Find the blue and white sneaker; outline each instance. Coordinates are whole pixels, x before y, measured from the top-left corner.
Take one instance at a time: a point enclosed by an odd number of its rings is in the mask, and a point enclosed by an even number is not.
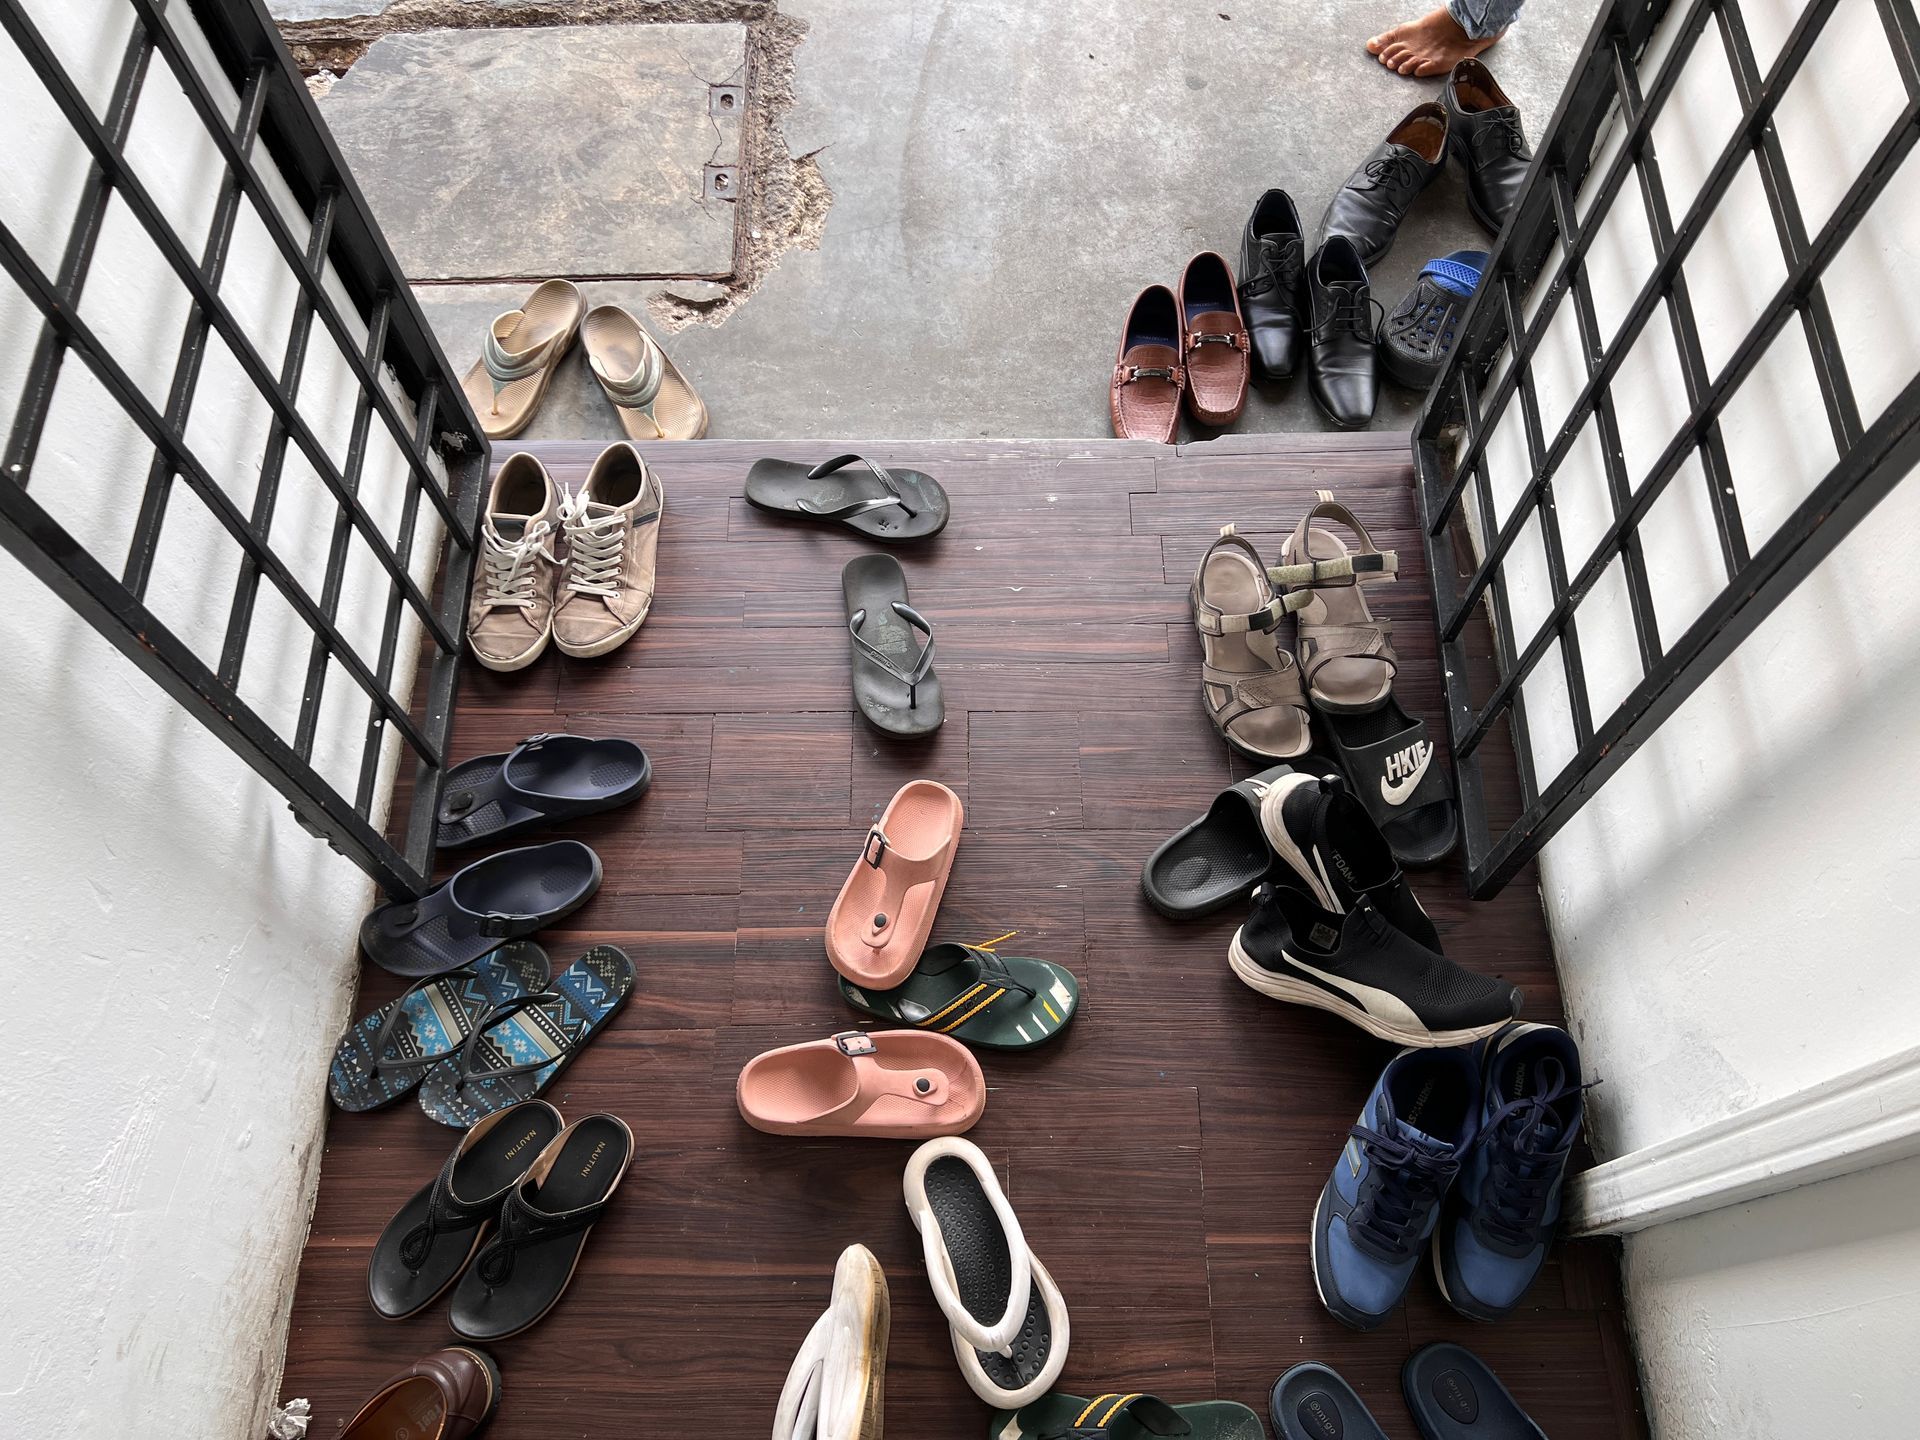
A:
[[[1386,1068],[1367,1101],[1317,1204],[1310,1241],[1314,1276],[1322,1302],[1336,1318],[1357,1330],[1380,1326],[1402,1298],[1473,1138],[1480,1109],[1480,1076],[1472,1051],[1465,1048],[1403,1050]]]
[[[1465,1161],[1434,1246],[1435,1269],[1443,1295],[1457,1312],[1472,1319],[1495,1320],[1516,1307],[1541,1268],[1561,1213],[1562,1183],[1583,1119],[1580,1061],[1576,1045],[1565,1031],[1545,1024],[1515,1024],[1480,1044],[1483,1095],[1476,1143]]]

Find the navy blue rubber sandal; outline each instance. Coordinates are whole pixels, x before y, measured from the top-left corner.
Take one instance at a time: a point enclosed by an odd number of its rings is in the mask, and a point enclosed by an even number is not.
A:
[[[1330,1367],[1318,1362],[1304,1362],[1289,1369],[1278,1379],[1270,1395],[1270,1419],[1276,1440],[1324,1440],[1331,1435],[1346,1440],[1387,1440],[1386,1435],[1347,1381]]]
[[[646,752],[631,741],[616,738],[594,739],[567,734],[538,734],[525,739],[511,751],[472,758],[452,768],[444,778],[437,815],[439,848],[449,849],[508,838],[548,825],[609,810],[638,799],[651,784],[651,766]]]
[[[636,980],[632,963],[625,953],[612,945],[595,945],[552,979],[545,991],[516,998],[494,1008],[456,1056],[433,1067],[419,1085],[419,1105],[431,1119],[450,1126],[469,1127],[497,1111],[539,1095],[609,1021],[630,996]]]
[[[1414,1352],[1402,1369],[1403,1396],[1425,1440],[1547,1440],[1542,1429],[1526,1414],[1485,1363],[1473,1353],[1454,1343],[1438,1342]]]
[[[392,973],[414,977],[436,975],[471,963],[506,940],[528,936],[584,905],[601,884],[602,868],[595,851],[581,842],[569,840],[502,852],[473,862],[419,901],[393,903],[379,907],[363,920],[359,942],[370,959]]]
[[[549,957],[537,944],[521,941],[504,945],[471,964],[441,976],[420,981],[397,998],[355,1021],[338,1044],[329,1070],[329,1098],[343,1111],[362,1112],[380,1108],[412,1092],[430,1068],[457,1052],[495,1007],[541,989],[549,979]]]

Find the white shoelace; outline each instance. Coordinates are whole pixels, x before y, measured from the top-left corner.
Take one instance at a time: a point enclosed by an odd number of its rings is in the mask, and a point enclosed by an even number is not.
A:
[[[620,509],[594,501],[571,497],[562,503],[561,516],[569,548],[566,588],[579,593],[609,596],[620,592],[620,569],[629,528],[629,515]]]
[[[509,541],[500,537],[490,521],[482,529],[482,599],[487,606],[531,607],[540,599],[535,593],[536,571],[533,563],[536,556],[551,562],[553,556],[543,542],[553,528],[547,520],[530,523],[519,540]]]

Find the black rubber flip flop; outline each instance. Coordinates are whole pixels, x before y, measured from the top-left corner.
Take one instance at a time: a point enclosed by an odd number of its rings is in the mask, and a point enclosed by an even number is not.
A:
[[[565,734],[538,734],[524,740],[510,752],[473,757],[450,770],[443,783],[437,817],[439,847],[449,849],[512,837],[542,826],[605,811],[638,799],[651,784],[650,757],[637,745],[621,738],[593,739]]]
[[[555,1135],[538,1154],[524,1180],[510,1189],[501,1207],[498,1233],[478,1254],[454,1291],[450,1308],[451,1329],[462,1339],[483,1342],[505,1339],[535,1324],[557,1304],[571,1281],[592,1227],[604,1212],[631,1161],[635,1144],[630,1128],[617,1117],[599,1113],[577,1120]]]
[[[1317,1362],[1304,1362],[1285,1371],[1273,1388],[1270,1399],[1270,1418],[1275,1440],[1326,1440],[1330,1436],[1344,1440],[1387,1440],[1385,1433],[1346,1380],[1331,1368]]]
[[[1525,1413],[1481,1358],[1457,1344],[1434,1342],[1411,1355],[1402,1370],[1402,1385],[1405,1401],[1425,1440],[1546,1440],[1543,1430]]]
[[[920,737],[938,729],[946,717],[939,677],[933,672],[934,644],[932,625],[909,605],[906,578],[898,561],[886,554],[865,554],[852,559],[843,570],[842,585],[852,651],[851,675],[854,698],[863,717],[878,730],[904,737]]]
[[[1148,1437],[1189,1437],[1193,1440],[1265,1440],[1259,1419],[1252,1410],[1235,1402],[1218,1400],[1174,1405],[1146,1393],[1114,1393],[1088,1398],[1054,1392],[1015,1411],[1002,1411],[994,1416],[988,1431],[990,1440],[1054,1440],[1092,1440],[1096,1437],[1110,1437],[1114,1440],[1144,1440]],[[1344,1440],[1365,1440],[1351,1435]]]
[[[506,1002],[490,1013],[457,1055],[430,1070],[419,1086],[419,1102],[424,1113],[440,1123],[462,1128],[474,1125],[488,1115],[538,1095],[607,1024],[632,993],[635,981],[633,965],[625,953],[612,945],[596,945],[551,980],[545,991]]]
[[[1200,918],[1252,894],[1269,872],[1274,859],[1260,824],[1260,805],[1268,785],[1294,771],[1294,766],[1280,763],[1217,794],[1207,813],[1160,846],[1148,859],[1142,873],[1142,893],[1156,911],[1171,919]]]
[[[926,949],[906,981],[891,990],[871,990],[839,976],[842,997],[855,1009],[898,1025],[934,1031],[984,1049],[1025,1050],[1043,1043],[1061,1031],[1076,1012],[1079,991],[1077,979],[1064,967],[1040,959],[1000,955],[990,949],[946,942]]]
[[[810,468],[796,462],[766,459],[754,463],[746,478],[745,497],[749,504],[764,511],[812,520],[833,521],[875,540],[896,542],[931,538],[946,526],[950,515],[949,497],[937,481],[919,471],[884,468],[855,454],[846,454]]]
[[[1316,708],[1316,718],[1353,790],[1385,837],[1396,859],[1404,866],[1417,868],[1435,865],[1456,847],[1460,819],[1450,774],[1427,735],[1425,722],[1408,716],[1391,693],[1380,707],[1366,713],[1335,713]]]
[[[473,862],[419,901],[386,904],[365,917],[359,941],[368,957],[387,970],[405,976],[433,976],[466,965],[508,940],[530,935],[584,905],[601,884],[602,866],[593,849],[577,841],[567,840],[502,852]]]
[[[356,1113],[380,1108],[410,1093],[432,1067],[456,1053],[497,1006],[541,989],[549,978],[549,960],[544,950],[530,941],[509,942],[467,966],[435,978],[422,980],[394,1000],[356,1021],[337,1045],[327,1079],[330,1098],[340,1109]]]
[[[565,1123],[559,1111],[544,1101],[534,1099],[498,1112],[471,1129],[458,1144],[436,1178],[407,1201],[383,1230],[370,1255],[367,1291],[374,1310],[385,1320],[401,1320],[427,1307],[459,1277],[487,1237],[508,1194],[518,1187],[534,1162]]]

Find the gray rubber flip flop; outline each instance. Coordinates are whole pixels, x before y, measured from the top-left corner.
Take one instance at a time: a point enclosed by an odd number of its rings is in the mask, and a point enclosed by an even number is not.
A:
[[[798,518],[836,522],[870,538],[887,542],[913,541],[933,536],[945,527],[951,514],[948,496],[938,482],[919,471],[890,469],[849,453],[810,468],[797,462],[763,459],[753,464],[746,478],[745,499],[757,509]]]
[[[444,780],[437,814],[439,847],[450,849],[515,836],[535,828],[608,810],[638,799],[651,783],[650,757],[637,745],[625,739],[592,739],[566,734],[537,734],[526,739],[510,752],[475,757],[452,768]]]
[[[1522,1409],[1483,1361],[1460,1345],[1442,1342],[1431,1344],[1414,1353],[1402,1369],[1402,1384],[1405,1401],[1425,1440],[1547,1440],[1542,1430]]]
[[[475,961],[505,941],[530,935],[584,905],[601,885],[602,865],[593,849],[577,841],[565,840],[503,852],[473,862],[419,901],[391,903],[377,908],[363,920],[359,942],[370,959],[392,973],[415,977],[440,974]]]
[[[1332,1435],[1344,1440],[1387,1440],[1385,1433],[1346,1380],[1328,1366],[1317,1362],[1306,1362],[1288,1369],[1275,1384],[1270,1396],[1270,1419],[1276,1440],[1323,1440]]]
[[[940,681],[933,671],[934,643],[932,625],[909,605],[905,575],[898,561],[885,554],[866,554],[851,560],[843,570],[843,588],[852,653],[852,686],[856,703],[863,717],[879,730],[903,737],[923,736],[939,728],[945,717]]]

